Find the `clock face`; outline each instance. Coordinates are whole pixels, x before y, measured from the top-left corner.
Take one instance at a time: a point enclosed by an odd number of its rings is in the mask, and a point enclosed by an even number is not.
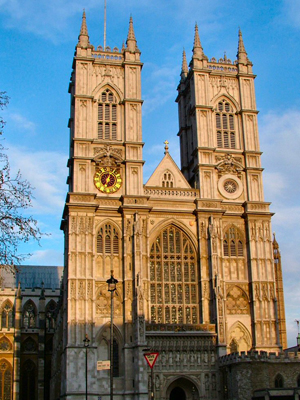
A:
[[[100,170],[95,173],[94,177],[94,181],[96,188],[100,191],[104,193],[113,193],[119,190],[122,184],[122,179],[120,174],[118,170],[114,168],[108,167],[101,167]]]

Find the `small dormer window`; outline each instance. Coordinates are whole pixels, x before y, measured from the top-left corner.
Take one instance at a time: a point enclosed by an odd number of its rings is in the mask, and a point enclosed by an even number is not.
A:
[[[174,186],[174,179],[173,174],[169,171],[167,170],[163,173],[162,178],[162,187],[171,188],[175,187]]]

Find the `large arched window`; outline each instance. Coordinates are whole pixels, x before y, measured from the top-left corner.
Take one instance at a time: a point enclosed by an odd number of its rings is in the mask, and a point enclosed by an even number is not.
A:
[[[0,399],[7,400],[11,400],[12,398],[12,368],[10,364],[5,360],[4,359],[0,361]]]
[[[35,328],[36,326],[36,320],[37,312],[36,307],[32,301],[30,300],[28,300],[24,306],[23,311],[23,326],[26,328]]]
[[[100,228],[97,237],[97,253],[102,254],[113,254],[118,255],[119,253],[119,235],[117,229],[110,224],[105,224],[104,226]]]
[[[1,318],[1,326],[2,330],[4,328],[8,329],[13,327],[13,307],[12,303],[8,300],[7,299],[2,307]]]
[[[215,117],[216,115],[217,142],[217,147],[222,148],[227,148],[236,149],[236,131],[234,113],[233,108],[228,101],[224,99],[218,103],[216,112]]]
[[[224,236],[223,245],[223,253],[225,257],[243,257],[244,255],[244,251],[243,240],[242,236],[237,227],[233,226],[232,226],[225,232]]]
[[[113,140],[117,140],[117,100],[111,90],[107,89],[101,93],[100,98],[98,105],[98,139]]]
[[[22,400],[34,400],[37,398],[36,393],[36,380],[37,372],[36,367],[33,361],[29,359],[22,365],[21,370],[21,386]]]
[[[150,280],[151,284],[150,288],[151,302],[151,323],[196,324],[199,322],[197,275],[196,260],[196,255],[192,244],[189,238],[181,230],[174,226],[169,226],[158,235],[151,247],[150,258]]]

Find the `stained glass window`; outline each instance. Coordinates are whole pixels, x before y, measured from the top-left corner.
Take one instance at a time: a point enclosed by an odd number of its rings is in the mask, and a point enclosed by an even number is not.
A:
[[[4,328],[8,329],[13,327],[13,307],[10,301],[7,300],[4,304],[2,308],[1,319],[1,326],[2,330]]]
[[[176,227],[171,225],[162,231],[157,237],[151,247],[150,256],[151,261],[150,266],[150,278],[151,284],[150,288],[151,306],[151,322],[162,323],[184,323],[195,324],[199,323],[199,317],[198,294],[196,261],[195,252],[193,246],[186,234]],[[161,260],[163,260],[163,271],[161,274]]]
[[[24,306],[23,311],[23,324],[25,328],[35,328],[36,326],[36,318],[37,312],[36,307],[33,302],[29,300]]]
[[[11,395],[12,389],[12,368],[10,364],[5,360],[1,360],[0,363],[0,399],[6,400],[10,400],[12,399]]]

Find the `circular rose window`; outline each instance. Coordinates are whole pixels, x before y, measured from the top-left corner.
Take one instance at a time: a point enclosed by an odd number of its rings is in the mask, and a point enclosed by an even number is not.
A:
[[[229,174],[228,174],[221,177],[218,182],[218,189],[221,195],[226,198],[232,200],[237,199],[242,194],[243,190],[243,185],[241,181],[237,176]]]

